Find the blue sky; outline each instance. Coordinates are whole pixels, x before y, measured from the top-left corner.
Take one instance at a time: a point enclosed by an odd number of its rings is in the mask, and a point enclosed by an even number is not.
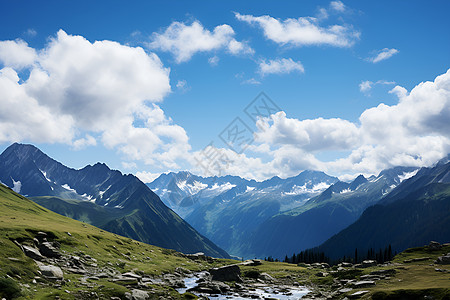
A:
[[[133,173],[148,181],[162,172],[185,169],[201,174],[233,174],[261,180],[275,175],[292,176],[305,169],[317,169],[347,179],[360,173],[368,175],[394,165],[429,165],[450,151],[449,120],[449,93],[450,39],[448,34],[450,5],[448,1],[247,1],[105,1],[47,1],[43,3],[24,1],[0,1],[0,10],[4,13],[0,21],[0,80],[0,102],[4,108],[0,116],[0,151],[15,141],[34,144],[56,159],[75,169],[100,161],[126,173]],[[253,130],[255,141],[241,153],[233,153],[218,136],[237,116]],[[266,93],[283,112],[259,121],[259,127],[242,111],[261,92]],[[229,159],[217,170],[201,169],[195,159],[212,140],[216,148],[209,148]]]

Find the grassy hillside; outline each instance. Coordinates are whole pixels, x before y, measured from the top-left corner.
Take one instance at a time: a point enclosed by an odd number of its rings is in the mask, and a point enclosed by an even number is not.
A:
[[[37,264],[24,254],[14,241],[24,245],[32,245],[39,231],[47,234],[47,239],[59,243],[61,251],[69,255],[75,255],[79,257],[91,257],[95,259],[98,268],[112,265],[121,273],[133,271],[142,275],[152,276],[173,272],[178,266],[194,271],[207,269],[213,265],[228,263],[217,259],[214,263],[198,263],[184,257],[172,250],[163,249],[110,233],[90,225],[62,216],[40,206],[0,184],[0,297],[6,297],[5,291],[9,290],[11,295],[17,290],[22,289],[21,297],[31,299],[42,299],[60,297],[64,299],[86,298],[83,294],[87,291],[96,293],[101,299],[107,299],[111,296],[123,297],[128,288],[120,283],[111,282],[105,279],[87,280],[87,285],[82,283],[82,275],[76,274],[64,273],[63,287],[55,288],[52,282],[48,282],[39,274]],[[166,287],[154,285],[155,294],[170,295],[176,299],[182,297],[174,290]],[[31,283],[37,275],[37,283]]]

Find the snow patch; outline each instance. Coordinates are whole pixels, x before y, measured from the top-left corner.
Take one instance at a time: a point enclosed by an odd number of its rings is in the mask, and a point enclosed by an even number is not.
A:
[[[211,190],[223,192],[231,189],[237,186],[232,184],[228,182],[221,185],[219,185],[216,183],[210,188],[208,189]]]
[[[256,187],[252,187],[248,186],[246,188],[246,192],[245,190],[246,193],[254,190]]]
[[[20,181],[15,181],[11,176],[12,182],[13,180],[13,185],[12,190],[17,193],[20,193],[22,184],[21,183]]]
[[[411,172],[405,172],[401,175],[398,176],[398,177],[400,181],[401,182],[410,178],[416,175],[419,170],[420,169],[417,169]]]
[[[47,173],[44,171],[39,169],[40,171],[48,182],[53,182],[47,177]]]
[[[61,185],[61,187],[69,191],[75,192],[76,194],[76,190],[71,188],[68,184],[63,184],[65,185]]]
[[[308,188],[307,185],[309,182],[301,186],[294,185],[291,190],[290,192],[286,192],[283,194],[288,195],[298,195],[308,193],[315,193],[320,192],[326,189],[331,185],[325,182],[321,182],[315,185],[311,188]]]
[[[103,194],[111,188],[111,184],[107,189],[103,191],[99,191],[100,198],[103,198]]]
[[[339,193],[342,194],[348,193],[353,191],[352,190],[348,188],[343,190]]]

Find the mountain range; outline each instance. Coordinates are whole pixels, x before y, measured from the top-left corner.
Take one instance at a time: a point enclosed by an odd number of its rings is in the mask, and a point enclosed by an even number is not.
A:
[[[357,248],[360,253],[366,253],[368,249],[382,249],[389,245],[396,251],[401,251],[409,247],[415,247],[427,244],[432,240],[442,243],[448,242],[450,238],[450,160],[446,158],[433,167],[420,169],[415,175],[405,180],[376,204],[366,209],[358,220],[328,240],[318,247],[320,251],[324,251],[331,259],[337,259],[344,256],[351,257]]]
[[[161,201],[158,196],[136,177],[132,175],[123,175],[121,172],[109,169],[105,164],[98,163],[93,166],[89,165],[79,170],[69,168],[47,156],[34,146],[15,143],[6,149],[0,156],[0,182],[45,207],[56,212],[93,225],[114,233],[154,245],[187,253],[203,252],[208,255],[216,257],[229,257],[227,253],[199,233]]]
[[[159,194],[162,200],[201,233],[232,254],[238,256],[247,256],[250,252],[243,248],[254,231],[265,221],[278,214],[303,205],[307,200],[323,191],[339,179],[317,171],[304,171],[298,175],[290,178],[282,179],[276,176],[270,179],[260,182],[249,180],[234,176],[212,177],[202,177],[186,172],[163,174],[158,178],[148,185],[155,193]]]

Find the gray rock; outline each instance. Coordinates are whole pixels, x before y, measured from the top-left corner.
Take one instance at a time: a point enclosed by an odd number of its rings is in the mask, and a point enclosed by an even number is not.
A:
[[[345,293],[349,292],[353,290],[352,288],[343,288],[337,291],[340,293]]]
[[[57,258],[62,256],[61,255],[56,247],[54,247],[52,243],[48,242],[44,242],[39,245],[39,250],[41,254],[47,257],[53,258]]]
[[[130,296],[127,297],[127,299],[134,300],[145,300],[150,298],[148,292],[141,290],[137,289],[133,289],[131,292],[131,295],[130,293],[126,293]]]
[[[361,288],[373,286],[376,284],[375,281],[369,280],[362,280],[364,281],[360,281],[351,283],[351,285],[355,288]]]
[[[52,265],[42,265],[44,266],[39,266],[40,272],[41,270],[42,275],[48,278],[59,279],[64,279],[63,272],[60,267]]]
[[[429,250],[433,251],[438,250],[440,250],[442,246],[441,245],[441,244],[435,241],[431,241],[428,246]]]
[[[276,280],[273,277],[266,273],[261,273],[259,276],[259,278],[266,282],[273,282]]]
[[[449,253],[446,255],[438,257],[436,263],[439,264],[446,265],[450,264],[450,253]]]
[[[227,294],[230,289],[230,287],[226,284],[222,282],[214,281],[215,282],[208,281],[207,281],[199,283],[196,287],[188,290],[188,292],[194,292],[210,294]]]
[[[347,296],[351,299],[355,299],[359,298],[364,295],[368,293],[370,291],[366,291],[365,290],[361,291],[358,291]]]
[[[142,276],[135,274],[131,272],[126,272],[128,273],[124,273],[120,276],[125,277],[137,279],[141,279],[142,277]]]
[[[362,267],[365,268],[375,266],[377,265],[377,261],[373,260],[364,260],[362,263]]]
[[[241,273],[240,269],[238,265],[228,265],[230,266],[225,266],[223,267],[210,269],[209,272],[212,276],[212,280],[221,281],[231,281],[242,282],[241,276],[240,278]]]
[[[22,245],[22,248],[25,254],[26,255],[31,258],[36,260],[41,261],[45,259],[41,254],[39,250],[33,247],[28,246],[24,245]]]

